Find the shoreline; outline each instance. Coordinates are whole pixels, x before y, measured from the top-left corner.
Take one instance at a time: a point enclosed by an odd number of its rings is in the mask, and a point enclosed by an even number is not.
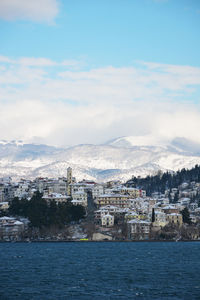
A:
[[[200,242],[200,240],[177,240],[179,241],[173,240],[112,240],[114,241],[108,240],[100,240],[96,241],[92,240],[83,240],[85,241],[77,240],[39,240],[24,241],[26,240],[22,241],[0,241],[0,243],[76,243],[74,242],[83,243],[100,243],[98,242],[115,243],[122,242],[127,243],[127,242],[131,243],[138,242],[143,242],[148,243],[148,242],[152,243],[163,242],[168,242],[166,243],[173,242]]]

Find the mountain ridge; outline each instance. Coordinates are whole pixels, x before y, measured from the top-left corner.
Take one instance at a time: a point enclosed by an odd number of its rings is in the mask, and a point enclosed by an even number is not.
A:
[[[104,144],[97,145],[89,144],[82,144],[64,148],[62,147],[49,146],[44,144],[37,144],[25,143],[22,141],[0,142],[0,177],[10,176],[16,179],[23,177],[29,178],[42,177],[59,177],[66,176],[67,167],[71,166],[75,177],[79,180],[86,178],[101,182],[115,179],[127,180],[133,176],[145,176],[151,174],[155,174],[158,170],[165,171],[176,171],[183,168],[191,168],[195,165],[200,163],[200,144],[178,137],[168,143],[156,143],[156,145],[151,145],[152,138],[147,138],[142,146],[142,137],[137,138],[135,143],[133,135],[130,137],[122,137],[108,141]],[[127,147],[127,141],[129,141],[129,145]]]

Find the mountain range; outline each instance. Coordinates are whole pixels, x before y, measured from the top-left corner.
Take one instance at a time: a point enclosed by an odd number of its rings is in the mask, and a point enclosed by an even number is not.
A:
[[[100,145],[85,144],[64,148],[38,144],[25,143],[22,141],[0,141],[0,177],[10,176],[17,180],[21,178],[50,177],[55,178],[65,176],[67,168],[71,166],[73,170],[73,175],[79,180],[85,178],[99,182],[119,179],[124,181],[129,179],[133,176],[145,176],[151,174],[155,174],[158,170],[167,171],[165,170],[174,171],[184,168],[191,168],[197,164],[200,164],[200,144],[184,138],[178,137],[168,142],[159,141],[149,137],[144,138],[142,137],[129,136],[117,138]]]

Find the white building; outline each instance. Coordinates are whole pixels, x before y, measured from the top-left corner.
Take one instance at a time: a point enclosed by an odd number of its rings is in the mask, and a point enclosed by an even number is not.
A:
[[[50,201],[54,201],[58,204],[59,203],[66,202],[68,201],[70,197],[68,196],[56,193],[53,193],[49,194],[45,194],[42,198],[47,201],[50,202]]]
[[[53,191],[54,193],[58,193],[64,195],[68,194],[67,193],[67,184],[66,180],[62,179],[64,178],[60,178],[54,182],[53,187]]]
[[[93,199],[94,199],[99,196],[103,194],[104,194],[104,186],[99,184],[96,184],[92,189],[92,195]]]
[[[7,202],[0,202],[0,210],[7,210],[9,207],[9,203]]]
[[[114,216],[108,213],[104,215],[101,217],[101,222],[102,226],[108,227],[112,227],[114,224]]]
[[[155,220],[153,224],[155,226],[162,227],[166,226],[168,222],[167,223],[166,214],[164,212],[160,211],[155,211]]]
[[[4,202],[4,184],[1,184],[0,182],[0,202]]]
[[[87,193],[83,191],[84,192],[80,191],[72,194],[72,200],[73,198],[72,202],[71,200],[72,204],[77,205],[81,205],[85,207],[87,207]]]
[[[24,229],[25,227],[23,222],[19,221],[14,218],[8,217],[1,217],[0,220],[0,239],[5,240],[15,240],[19,239],[24,231]]]
[[[147,221],[139,220],[135,219],[128,221],[129,231],[129,238],[134,239],[147,239],[149,238],[150,228],[151,222]]]

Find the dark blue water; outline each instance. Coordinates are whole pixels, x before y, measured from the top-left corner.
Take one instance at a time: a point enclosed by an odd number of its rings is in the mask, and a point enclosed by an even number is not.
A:
[[[108,242],[96,243],[82,242],[84,243],[0,243],[0,299],[42,299],[88,299],[191,299],[200,299],[200,242],[192,242],[166,243],[162,242],[150,243],[146,242],[142,243],[137,242],[133,243],[124,242],[112,243]]]

